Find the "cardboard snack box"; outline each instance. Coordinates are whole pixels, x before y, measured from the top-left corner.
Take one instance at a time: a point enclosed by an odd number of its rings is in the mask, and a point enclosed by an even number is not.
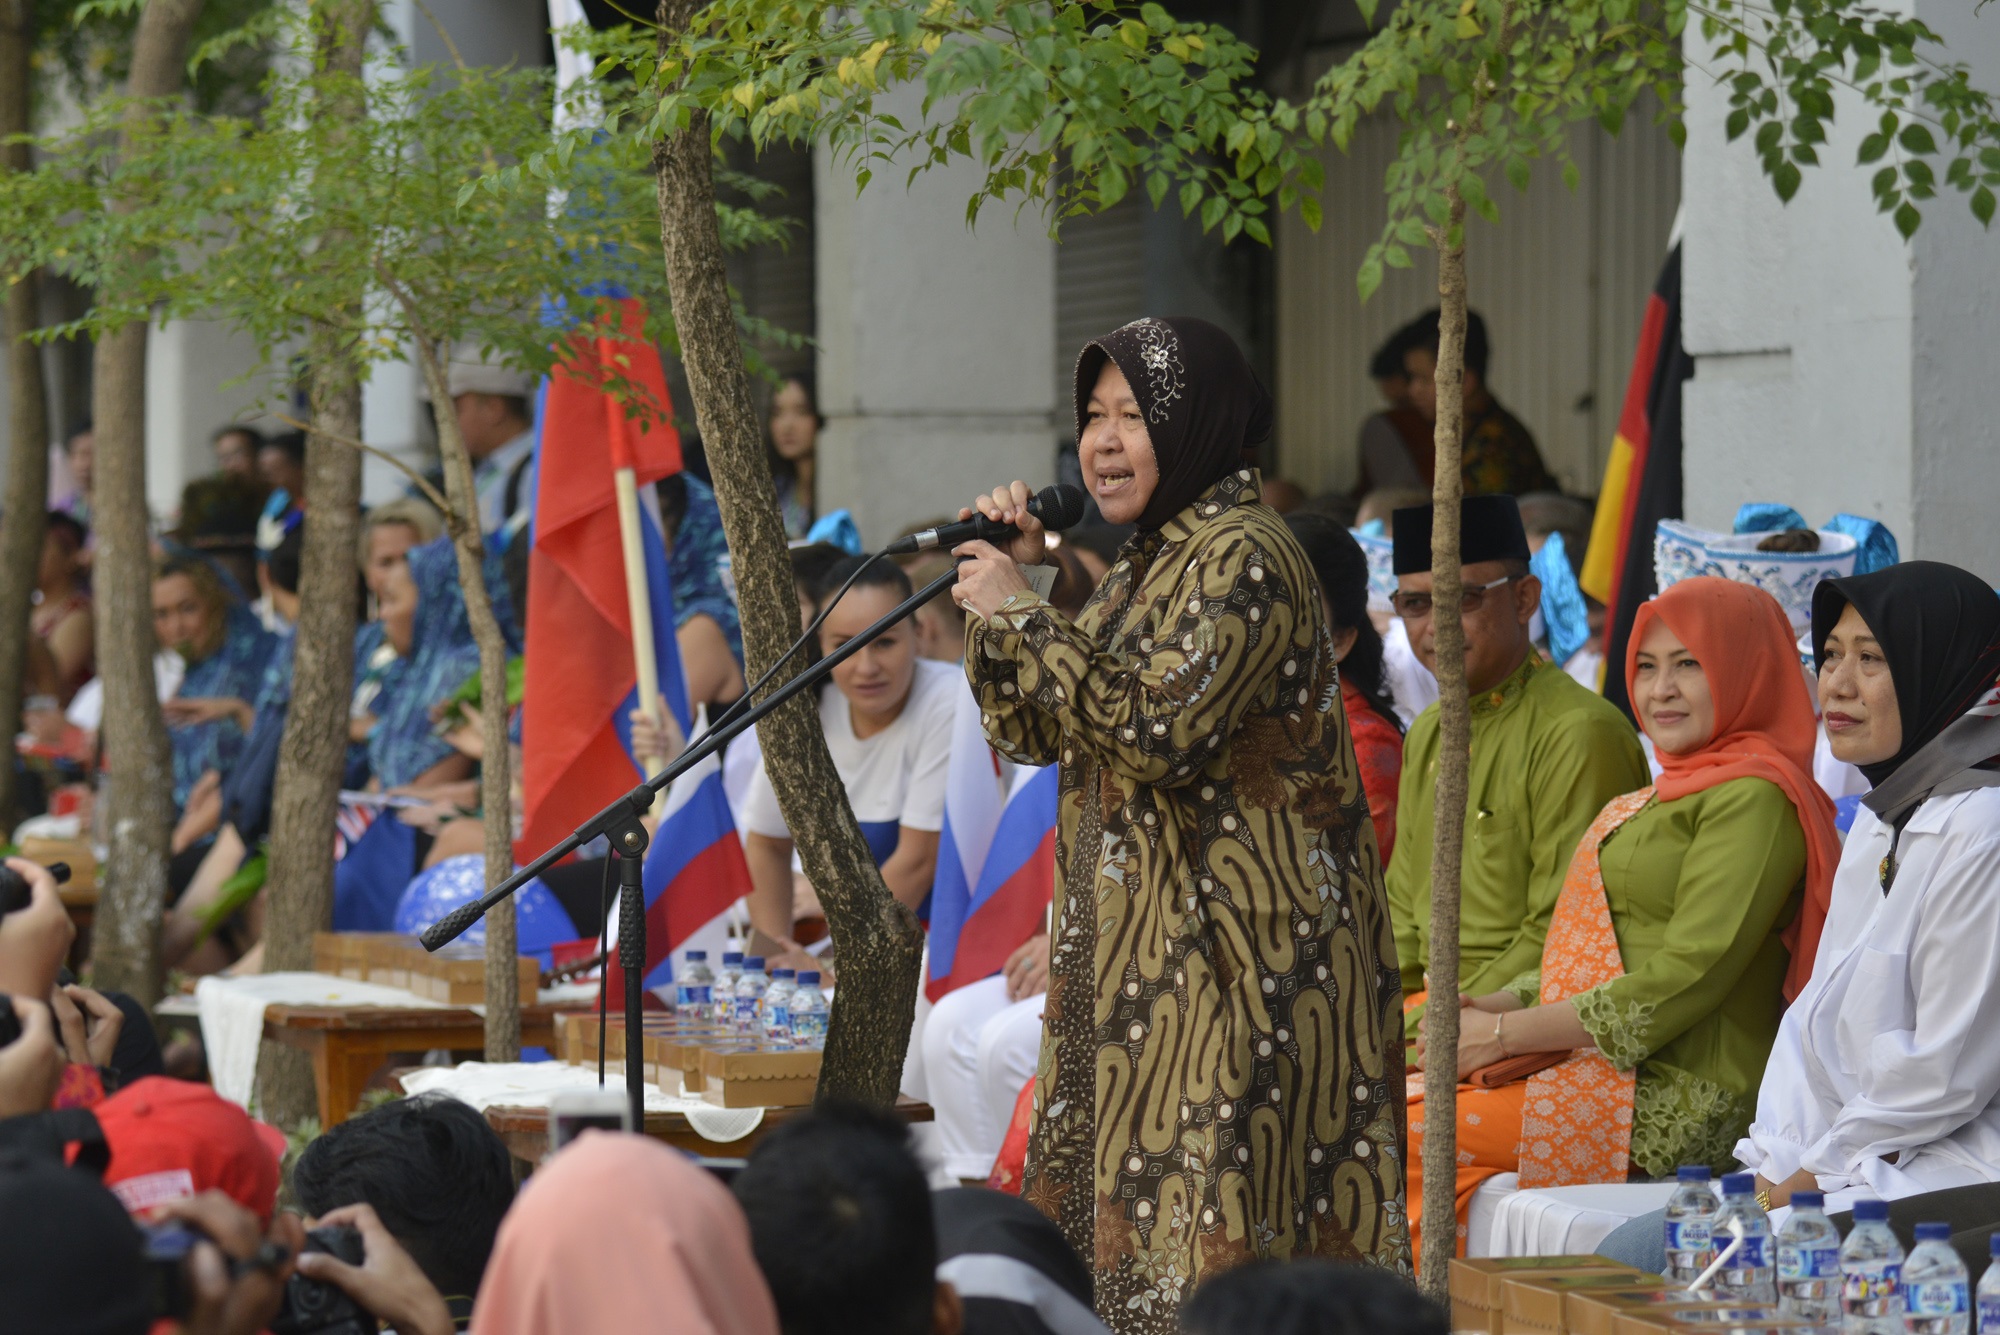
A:
[[[1711,1301],[1681,1305],[1658,1304],[1648,1309],[1631,1308],[1619,1313],[1614,1322],[1614,1335],[1658,1335],[1662,1332],[1704,1332],[1708,1335],[1762,1335],[1766,1332],[1802,1332],[1817,1329],[1810,1324],[1787,1316],[1774,1304],[1754,1304]]]
[[[404,985],[411,991],[435,1001],[458,1005],[484,1004],[486,959],[483,947],[453,944],[431,954],[412,940],[403,957],[401,967],[408,980]],[[530,1004],[538,993],[540,975],[539,962],[532,957],[522,956],[516,959],[518,996]]]
[[[1627,1290],[1653,1282],[1665,1287],[1665,1281],[1636,1271],[1618,1270],[1563,1276],[1511,1276],[1501,1281],[1499,1306],[1504,1315],[1504,1326],[1509,1335],[1566,1335],[1567,1296],[1578,1291]]]
[[[1682,1307],[1700,1304],[1697,1296],[1656,1276],[1648,1276],[1645,1281],[1624,1288],[1572,1290],[1564,1294],[1563,1313],[1565,1335],[1613,1335],[1617,1317],[1624,1312],[1657,1313],[1663,1306]]]
[[[313,971],[366,982],[373,953],[386,943],[402,942],[408,939],[392,933],[315,932],[313,946]]]
[[[1453,1259],[1447,1284],[1451,1300],[1451,1327],[1453,1331],[1477,1331],[1492,1335],[1505,1335],[1505,1312],[1501,1304],[1501,1286],[1507,1279],[1613,1272],[1642,1282],[1646,1277],[1619,1262],[1597,1255]]]
[[[821,1059],[820,1051],[745,1042],[734,1046],[702,1049],[701,1066],[704,1082],[701,1092],[709,1101],[732,1108],[810,1105],[817,1083]]]

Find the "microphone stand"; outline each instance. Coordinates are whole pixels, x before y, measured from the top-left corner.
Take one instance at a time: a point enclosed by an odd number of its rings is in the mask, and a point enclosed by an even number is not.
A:
[[[419,939],[433,953],[462,934],[496,905],[560,860],[601,835],[607,837],[618,868],[620,915],[619,959],[624,975],[624,1014],[626,1029],[626,1083],[634,1132],[644,1131],[643,981],[646,970],[646,923],[642,876],[649,835],[642,821],[662,789],[802,691],[824,680],[840,664],[957,581],[956,567],[930,582],[854,638],[774,690],[772,694],[691,744],[673,763],[611,803],[556,844],[473,903],[462,906],[427,928]]]

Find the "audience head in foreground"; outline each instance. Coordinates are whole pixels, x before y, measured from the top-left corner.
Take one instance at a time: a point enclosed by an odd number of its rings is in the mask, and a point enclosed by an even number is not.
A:
[[[1227,1272],[1201,1286],[1179,1313],[1182,1335],[1447,1335],[1449,1325],[1444,1312],[1405,1280],[1378,1268],[1307,1259],[1290,1262],[1260,1261]]]
[[[733,1183],[785,1335],[957,1335],[962,1321],[958,1298],[950,1284],[938,1281],[932,1202],[924,1173],[912,1153],[904,1124],[891,1113],[852,1105],[822,1107],[769,1133]]]
[[[563,1335],[672,1329],[711,1335],[775,1335],[780,1327],[741,1213],[724,1186],[684,1155],[646,1137],[591,1131],[550,1159],[530,1178],[502,1226],[470,1330],[476,1335]]]
[[[512,1167],[507,1149],[480,1112],[458,1099],[440,1096],[408,1098],[387,1103],[331,1128],[305,1148],[293,1170],[293,1190],[301,1208],[314,1218],[348,1205],[367,1204],[446,1300],[467,1300],[477,1292],[503,1218],[514,1198]]]
[[[939,1260],[937,1277],[950,1284],[962,1303],[964,1335],[1094,1335],[1109,1332],[1093,1312],[1091,1276],[1051,1219],[1017,1196],[982,1188],[956,1188],[933,1195]]]

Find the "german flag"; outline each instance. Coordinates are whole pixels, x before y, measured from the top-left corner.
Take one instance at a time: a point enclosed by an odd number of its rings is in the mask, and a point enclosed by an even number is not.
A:
[[[1606,474],[1600,493],[1580,581],[1585,592],[1606,606],[1604,695],[1630,714],[1623,677],[1626,645],[1638,607],[1657,592],[1653,567],[1653,538],[1659,519],[1681,517],[1683,504],[1682,451],[1682,387],[1694,369],[1681,344],[1681,251],[1677,244],[1667,257],[1648,303]]]

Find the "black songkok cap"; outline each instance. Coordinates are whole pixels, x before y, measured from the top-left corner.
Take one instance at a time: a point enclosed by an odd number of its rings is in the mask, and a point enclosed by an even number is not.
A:
[[[1508,494],[1470,496],[1461,500],[1461,562],[1465,565],[1507,559],[1530,560],[1531,554],[1516,499]],[[1430,572],[1432,559],[1432,505],[1395,510],[1393,517],[1393,572],[1398,575]]]

